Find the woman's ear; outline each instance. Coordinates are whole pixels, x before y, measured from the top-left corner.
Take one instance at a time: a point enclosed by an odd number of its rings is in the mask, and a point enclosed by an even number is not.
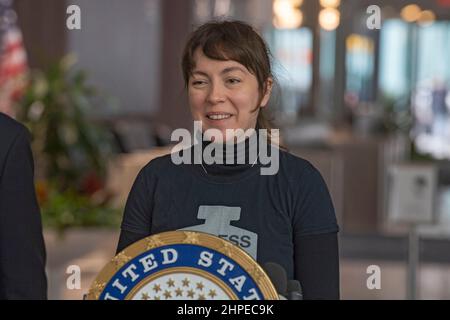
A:
[[[266,80],[264,87],[264,94],[260,105],[261,107],[265,107],[267,104],[270,98],[273,86],[273,79],[274,78],[270,77]]]

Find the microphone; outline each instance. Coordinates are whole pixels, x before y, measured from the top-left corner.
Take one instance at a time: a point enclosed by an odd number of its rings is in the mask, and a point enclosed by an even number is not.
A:
[[[290,300],[303,300],[303,295],[301,285],[299,281],[295,280],[288,280],[287,285],[287,299]]]
[[[296,280],[288,280],[286,271],[282,266],[276,263],[270,262],[264,263],[264,269],[271,280],[281,300],[303,300],[303,294],[300,282]]]
[[[264,264],[263,268],[271,280],[278,294],[282,297],[279,298],[286,301],[287,285],[287,275],[285,270],[283,267],[276,263],[270,262],[268,262]]]

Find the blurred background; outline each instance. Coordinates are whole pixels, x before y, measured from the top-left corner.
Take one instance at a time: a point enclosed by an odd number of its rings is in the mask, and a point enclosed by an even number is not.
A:
[[[281,129],[283,141],[291,152],[312,162],[321,172],[332,195],[340,227],[341,295],[343,299],[450,299],[450,0],[132,0],[0,0],[0,111],[9,114],[26,125],[32,133],[32,144],[36,165],[36,189],[41,207],[48,258],[49,299],[81,299],[96,275],[115,252],[123,207],[132,184],[140,168],[153,158],[171,151],[170,133],[177,128],[193,128],[179,67],[182,47],[194,27],[215,17],[243,20],[252,24],[269,44],[274,60],[274,69],[278,84],[270,105],[277,126]],[[74,264],[81,269],[81,286],[73,289],[66,285]],[[79,12],[80,24],[72,17]]]

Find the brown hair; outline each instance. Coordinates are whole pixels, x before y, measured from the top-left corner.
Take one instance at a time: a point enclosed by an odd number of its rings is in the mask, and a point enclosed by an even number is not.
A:
[[[197,28],[191,35],[184,49],[182,59],[182,70],[186,88],[188,89],[189,79],[195,66],[194,54],[197,48],[201,48],[205,56],[211,59],[224,61],[231,60],[238,62],[243,65],[257,78],[261,102],[266,90],[266,82],[268,78],[275,79],[272,73],[271,60],[271,54],[265,42],[257,32],[249,25],[240,21],[232,20],[219,21],[215,20],[206,23]],[[255,129],[267,129],[269,142],[272,142],[270,129],[273,129],[272,120],[267,113],[266,108],[261,109],[259,103],[252,112],[256,112],[259,110]]]

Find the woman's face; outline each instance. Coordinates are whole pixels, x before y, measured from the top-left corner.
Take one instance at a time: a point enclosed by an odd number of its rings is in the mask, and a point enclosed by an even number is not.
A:
[[[241,129],[245,130],[256,127],[257,118],[259,111],[253,112],[259,102],[259,107],[265,107],[269,101],[272,84],[272,78],[267,80],[267,90],[260,103],[260,96],[257,78],[243,65],[233,60],[223,61],[210,59],[204,55],[202,49],[197,49],[194,55],[195,63],[195,67],[189,80],[188,89],[189,102],[192,115],[195,121],[202,121],[202,125],[203,131],[214,128],[220,130],[224,139],[229,140],[232,136],[226,135],[226,129]],[[215,136],[212,140],[219,142]]]

